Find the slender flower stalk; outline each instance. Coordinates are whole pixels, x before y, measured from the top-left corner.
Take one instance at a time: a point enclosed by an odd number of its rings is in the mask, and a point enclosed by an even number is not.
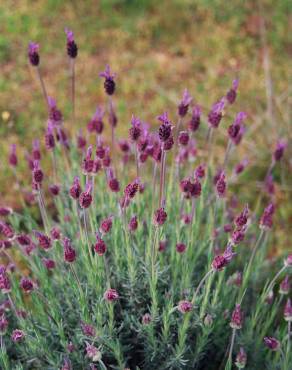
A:
[[[251,270],[254,259],[259,246],[263,239],[265,235],[265,230],[263,229],[261,229],[260,233],[256,242],[252,250],[252,252],[249,260],[247,266],[243,275],[243,281],[241,287],[240,293],[241,295],[239,301],[241,304],[243,300],[246,292],[246,288],[249,280],[250,278]]]
[[[208,271],[201,280],[195,291],[191,302],[193,303],[191,304],[194,304],[198,295],[199,292],[204,283],[207,279],[214,271],[213,269],[212,269]]]
[[[232,357],[235,340],[236,334],[236,329],[233,329],[232,332],[230,343],[229,347],[228,358],[225,368],[225,370],[230,370],[232,367]]]
[[[287,267],[285,264],[276,274],[272,280],[269,284],[266,290],[267,294],[272,290],[279,276],[284,272]]]
[[[41,69],[40,71],[40,66],[37,66],[36,68],[37,76],[39,80],[41,87],[44,99],[47,106],[49,106],[48,100],[48,96],[44,80],[42,76]]]
[[[159,206],[162,207],[164,200],[165,176],[166,157],[166,154],[163,148],[162,150],[161,160],[160,177],[159,195]]]
[[[42,77],[42,76],[39,64],[40,64],[39,50],[39,46],[37,43],[31,42],[29,43],[28,54],[29,60],[32,66],[35,67],[37,75],[38,78],[40,83],[43,95],[45,102],[49,109],[49,103],[48,96],[44,81]]]

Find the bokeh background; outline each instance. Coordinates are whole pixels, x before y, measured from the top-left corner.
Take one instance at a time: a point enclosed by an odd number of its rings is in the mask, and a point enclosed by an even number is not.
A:
[[[27,45],[30,40],[40,43],[41,68],[49,94],[55,97],[66,118],[70,116],[68,61],[66,53],[64,28],[69,27],[74,31],[79,50],[77,62],[76,102],[77,128],[85,128],[97,105],[106,103],[102,83],[98,74],[108,62],[117,74],[117,93],[115,97],[119,119],[118,135],[126,136],[132,112],[155,126],[156,115],[167,109],[174,118],[177,104],[184,88],[188,88],[197,103],[201,104],[206,115],[210,106],[228,90],[234,77],[239,77],[240,85],[237,103],[228,111],[218,135],[218,151],[223,153],[227,128],[237,111],[243,110],[248,113],[248,129],[244,140],[232,159],[234,164],[247,155],[251,165],[236,189],[242,201],[255,205],[271,156],[272,149],[279,137],[291,140],[291,127],[289,113],[289,54],[291,47],[289,36],[289,0],[228,1],[218,0],[73,0],[69,1],[55,0],[1,0],[0,5],[0,159],[0,203],[19,207],[20,203],[16,193],[14,177],[7,164],[9,143],[16,143],[20,159],[19,172],[23,187],[29,186],[30,176],[24,159],[26,151],[30,151],[32,139],[43,136],[46,119],[46,112],[38,81],[27,60]],[[292,221],[291,188],[292,167],[290,147],[284,159],[274,172],[275,191],[274,198],[278,205],[276,221],[276,235],[274,239],[274,252],[289,247]],[[262,203],[269,200],[265,195]],[[71,125],[68,119],[67,128]]]

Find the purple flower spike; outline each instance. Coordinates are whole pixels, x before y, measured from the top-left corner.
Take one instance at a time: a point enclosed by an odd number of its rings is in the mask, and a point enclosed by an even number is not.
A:
[[[227,92],[226,97],[227,100],[229,104],[233,104],[234,103],[236,99],[238,86],[239,82],[238,79],[233,80],[233,81],[231,89]]]
[[[34,284],[30,279],[23,277],[20,282],[20,286],[23,290],[25,293],[29,293],[34,290]]]
[[[107,290],[106,291],[104,294],[104,298],[107,302],[111,302],[115,301],[119,299],[119,295],[117,291],[115,289],[111,289],[111,288]]]
[[[142,318],[142,322],[144,325],[148,325],[152,320],[152,318],[150,314],[149,313],[145,313]]]
[[[80,181],[79,177],[76,176],[74,179],[73,184],[69,191],[70,195],[73,199],[79,199],[79,197],[81,193],[82,189],[81,188]]]
[[[230,242],[234,245],[237,245],[243,241],[245,237],[245,228],[240,228],[242,229],[238,229],[233,232],[231,238]]]
[[[12,167],[16,167],[18,163],[18,159],[16,153],[16,144],[11,144],[10,149],[9,159],[9,163]]]
[[[65,237],[62,242],[63,243],[64,251],[64,259],[66,262],[71,263],[75,261],[76,257],[76,252],[74,248],[72,246],[71,242],[69,238]]]
[[[178,303],[178,309],[181,313],[185,314],[184,313],[190,312],[193,308],[193,304],[190,302],[186,300],[183,300]]]
[[[82,150],[85,149],[87,142],[86,138],[83,136],[82,129],[80,129],[77,135],[77,136],[76,140],[78,149]]]
[[[182,146],[187,146],[189,142],[190,138],[189,133],[186,131],[181,131],[179,134],[178,139],[178,143]]]
[[[47,129],[45,136],[45,145],[47,149],[47,150],[51,150],[55,148],[55,140],[54,136],[52,123],[49,120],[48,124]]]
[[[194,132],[198,130],[200,124],[201,116],[201,108],[197,105],[193,107],[192,111],[192,115],[191,119],[188,124],[188,127],[190,131]]]
[[[2,233],[6,238],[11,239],[14,237],[15,233],[11,225],[7,223],[0,221],[0,234]]]
[[[39,245],[42,249],[47,250],[52,247],[52,243],[50,237],[40,232],[35,230],[34,233],[35,236],[38,240]]]
[[[273,225],[273,215],[275,211],[275,206],[271,203],[266,207],[260,220],[260,228],[265,229],[271,229]]]
[[[32,66],[38,66],[40,61],[39,52],[38,54],[39,48],[39,44],[32,42],[30,42],[28,48],[28,54],[29,60]]]
[[[94,362],[96,362],[100,361],[101,357],[101,353],[98,348],[97,348],[93,345],[87,342],[86,343],[86,356],[91,360]]]
[[[138,220],[136,215],[132,216],[128,225],[128,228],[130,232],[135,232],[137,230],[138,226]]]
[[[243,123],[243,119],[244,121],[247,117],[247,114],[244,112],[239,112],[236,117],[232,125],[230,125],[228,129],[228,134],[231,141],[236,145],[238,145],[240,142],[244,133],[245,133],[245,127]]]
[[[95,112],[92,118],[88,124],[87,123],[87,128],[88,132],[96,132],[97,134],[101,134],[103,130],[104,126],[103,119],[104,113],[105,113],[103,108],[99,107],[97,107]]]
[[[195,169],[194,176],[200,178],[204,178],[205,176],[205,166],[206,168],[205,164],[201,164]]]
[[[60,186],[56,184],[51,184],[50,186],[49,184],[49,189],[50,193],[54,196],[58,196],[60,192]]]
[[[24,339],[25,335],[24,331],[23,331],[19,329],[15,329],[12,333],[11,337],[12,341],[17,343],[18,342],[19,342]]]
[[[129,199],[133,199],[138,191],[139,190],[140,182],[139,178],[137,178],[126,186],[124,190],[124,195]]]
[[[222,98],[221,100],[214,104],[211,110],[208,115],[208,119],[209,125],[213,128],[218,128],[219,125],[221,121],[223,114],[223,110],[225,106],[225,98]]]
[[[42,258],[42,262],[44,266],[45,266],[47,270],[51,270],[55,268],[55,261],[51,259],[46,258]]]
[[[91,196],[92,188],[92,183],[90,180],[86,185],[85,191],[81,193],[79,199],[79,203],[81,208],[87,208],[91,205],[92,201],[92,194]]]
[[[177,243],[176,246],[176,251],[181,254],[185,252],[187,247],[186,246],[184,243]]]
[[[107,218],[102,221],[100,227],[100,231],[101,233],[106,234],[110,232],[111,228],[112,228],[113,218],[112,216],[111,216]]]
[[[107,247],[105,242],[97,235],[97,241],[95,245],[94,244],[94,249],[96,253],[100,256],[102,256],[106,253]]]
[[[48,97],[49,111],[49,123],[50,123],[52,127],[60,126],[62,124],[63,118],[61,111],[57,108],[56,100],[51,97]]]
[[[96,329],[92,325],[82,322],[81,323],[81,328],[84,335],[90,337],[95,337],[96,335]]]
[[[137,142],[140,137],[141,137],[142,133],[142,125],[141,120],[133,115],[132,116],[131,122],[132,126],[129,130],[129,137],[132,142]]]
[[[86,175],[90,174],[93,170],[94,164],[94,160],[92,158],[92,145],[90,145],[87,150],[85,158],[82,163],[82,169],[84,174]]]
[[[32,151],[32,156],[34,160],[38,160],[38,162],[41,158],[40,145],[40,143],[38,139],[34,139],[36,140],[33,140]]]
[[[67,38],[67,53],[70,58],[76,58],[78,53],[78,48],[76,44],[74,39],[74,35],[72,31],[66,28],[65,31]]]
[[[264,342],[267,347],[273,351],[276,351],[280,349],[280,343],[276,338],[272,337],[264,337]]]
[[[163,113],[163,114],[157,117],[159,121],[163,122],[162,123],[159,128],[159,137],[160,141],[164,142],[164,143],[168,141],[171,137],[172,129],[173,126],[172,126],[171,122],[168,117],[168,113],[166,112]]]
[[[292,266],[292,254],[288,255],[284,262],[284,264],[286,267],[291,266]]]
[[[237,253],[233,253],[232,247],[229,244],[226,249],[222,255],[219,255],[215,257],[212,263],[212,267],[215,271],[219,271],[221,270],[229,264],[233,257]]]
[[[226,182],[225,175],[224,171],[222,171],[218,180],[216,183],[216,185],[217,195],[221,198],[225,196],[226,192]]]
[[[0,216],[3,216],[4,217],[9,215],[13,213],[13,209],[9,207],[3,206],[4,207],[0,207]]]
[[[246,158],[244,159],[236,165],[233,172],[235,173],[233,174],[237,176],[243,172],[249,163],[249,160]]]
[[[191,103],[192,99],[192,98],[187,89],[185,89],[183,93],[183,97],[178,107],[178,114],[180,117],[184,117],[187,113],[188,112],[189,104]]]
[[[276,148],[273,154],[273,160],[276,161],[280,161],[284,154],[284,152],[287,146],[287,142],[284,140],[282,139],[277,142]]]
[[[42,183],[44,176],[44,174],[40,167],[39,161],[35,160],[33,163],[33,165],[34,167],[32,172],[33,180],[35,183],[40,185]]]
[[[167,218],[167,214],[164,209],[165,208],[159,208],[159,209],[155,211],[154,216],[154,224],[157,226],[161,226],[165,223]]]
[[[235,364],[238,369],[242,369],[245,368],[247,361],[247,356],[242,346],[236,357]]]
[[[241,329],[243,322],[243,314],[240,307],[240,304],[236,304],[236,306],[232,314],[230,325],[233,329]]]
[[[113,95],[115,91],[115,80],[114,82],[115,73],[111,73],[110,66],[107,64],[104,72],[102,72],[98,75],[101,77],[104,77],[105,79],[104,86],[105,90],[108,95]]]
[[[289,277],[287,274],[281,283],[280,282],[279,293],[284,295],[288,294],[290,289]]]
[[[243,227],[247,224],[249,213],[249,209],[248,205],[246,205],[243,210],[235,219],[235,224],[238,228],[242,228]]]

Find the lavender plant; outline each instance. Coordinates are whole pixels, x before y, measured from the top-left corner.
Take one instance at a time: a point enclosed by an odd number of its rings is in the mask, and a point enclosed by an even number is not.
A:
[[[205,120],[202,110],[186,90],[173,118],[166,111],[158,116],[159,128],[152,130],[142,118],[132,115],[128,138],[118,138],[116,130],[118,121],[114,103],[117,88],[116,77],[108,65],[102,74],[108,102],[106,107],[98,106],[86,128],[86,137],[78,130],[74,137],[55,100],[48,95],[41,73],[38,43],[30,43],[28,57],[37,74],[48,111],[48,118],[43,140],[34,140],[32,153],[27,156],[28,168],[32,191],[27,194],[19,180],[17,147],[12,144],[9,162],[22,196],[22,213],[17,212],[3,205],[0,209],[1,256],[0,277],[1,300],[0,313],[0,361],[2,369],[209,369],[292,369],[291,340],[292,305],[289,297],[289,276],[292,265],[292,254],[282,258],[273,265],[265,257],[273,227],[276,205],[272,202],[266,206],[262,216],[236,201],[229,185],[236,189],[237,180],[248,164],[247,158],[232,168],[229,161],[230,155],[240,143],[245,131],[244,120],[249,118],[243,111],[237,114],[226,135],[228,141],[225,155],[217,169],[214,165],[215,140],[228,107],[236,101],[239,83],[234,79],[231,89],[213,105]],[[72,32],[66,29],[67,42],[66,47],[69,58],[72,113],[69,119],[76,130],[75,107],[75,66],[78,49]],[[284,153],[286,143],[280,140],[273,154],[265,182]],[[42,170],[43,151],[51,159],[51,170]],[[196,147],[195,137],[199,129],[206,133],[206,139]],[[111,128],[111,139],[109,145],[102,131],[108,122]],[[34,203],[39,208],[39,217],[32,212]],[[257,208],[261,205],[261,194]]]

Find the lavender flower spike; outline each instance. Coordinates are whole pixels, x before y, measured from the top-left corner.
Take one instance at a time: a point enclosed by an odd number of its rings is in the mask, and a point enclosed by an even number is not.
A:
[[[263,214],[260,220],[260,228],[265,229],[271,229],[271,228],[273,225],[273,215],[275,211],[275,207],[273,203],[270,203],[264,210]]]
[[[67,28],[65,28],[65,32],[67,37],[67,53],[70,58],[76,58],[78,53],[78,48],[76,44],[74,39],[74,35],[72,31]]]
[[[200,125],[201,115],[201,110],[200,106],[196,105],[192,108],[192,116],[188,124],[188,126],[189,130],[193,132],[197,131]]]
[[[231,89],[227,92],[226,97],[227,100],[229,104],[233,104],[234,103],[236,99],[238,86],[239,82],[238,79],[234,79],[236,80],[233,80]]]
[[[212,108],[208,115],[208,121],[209,125],[213,128],[218,128],[219,125],[223,115],[223,110],[225,106],[225,99],[224,97],[212,106]]]
[[[138,141],[138,140],[142,134],[142,130],[141,123],[140,119],[132,115],[132,117],[131,122],[132,126],[129,130],[129,136],[131,141],[134,142]]]
[[[81,208],[88,208],[91,204],[93,199],[92,196],[91,191],[92,193],[92,182],[90,181],[88,181],[86,185],[85,191],[81,193],[79,199],[79,203]]]
[[[178,114],[180,117],[184,117],[187,113],[188,112],[189,104],[191,103],[192,99],[192,98],[187,89],[185,89],[183,93],[183,97],[178,107]]]
[[[53,127],[52,123],[49,121],[48,123],[46,132],[45,137],[45,145],[47,150],[51,150],[55,148],[55,140],[54,136]]]
[[[172,130],[173,126],[172,126],[171,122],[168,117],[168,113],[166,112],[164,112],[164,113],[156,118],[162,123],[159,128],[159,137],[160,141],[165,142],[171,137]]]
[[[95,112],[92,118],[87,125],[87,128],[88,132],[96,132],[97,134],[101,134],[103,130],[104,127],[103,118],[105,112],[103,108],[99,107],[97,107]]]
[[[38,66],[40,61],[39,52],[38,54],[39,48],[39,44],[32,42],[30,42],[28,48],[28,54],[29,60],[32,66]]]
[[[287,146],[287,142],[284,140],[282,139],[277,142],[276,148],[273,154],[273,159],[275,162],[280,160],[283,157],[284,151],[285,150]]]
[[[49,123],[53,126],[51,127],[59,126],[62,124],[63,118],[61,111],[57,108],[56,100],[51,97],[48,97],[49,113]]]
[[[286,267],[291,266],[292,266],[292,254],[288,255],[284,262],[284,264]]]
[[[212,263],[212,266],[213,270],[218,271],[222,270],[224,267],[228,265],[236,253],[233,252],[232,247],[231,245],[228,245],[225,250],[223,254],[215,257]]]
[[[113,95],[115,91],[115,80],[114,82],[115,73],[111,73],[110,66],[107,64],[104,72],[102,72],[98,75],[101,77],[104,77],[105,79],[104,86],[105,90],[108,95]]]
[[[236,329],[241,329],[243,321],[243,314],[241,310],[240,304],[236,304],[236,306],[232,314],[231,320],[230,324],[231,328]]]
[[[272,351],[276,351],[280,349],[280,343],[276,338],[272,337],[264,337],[264,342],[268,348],[272,350]]]
[[[241,346],[239,351],[236,357],[235,364],[238,369],[242,369],[245,368],[247,360],[247,356],[243,348]]]
[[[9,164],[13,167],[17,166],[18,162],[18,160],[16,152],[16,144],[11,144],[10,149],[9,160]]]

